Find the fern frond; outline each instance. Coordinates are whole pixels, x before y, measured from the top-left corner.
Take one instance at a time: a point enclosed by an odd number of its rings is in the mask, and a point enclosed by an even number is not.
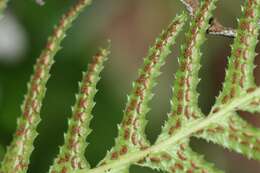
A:
[[[254,61],[256,54],[254,53],[257,41],[259,26],[257,22],[259,17],[258,11],[260,3],[255,1],[251,3],[247,1],[243,10],[244,16],[240,21],[240,29],[238,29],[238,34],[236,38],[232,47],[232,54],[229,60],[229,67],[228,67],[226,80],[224,86],[223,93],[227,93],[231,97],[222,96],[222,105],[224,100],[227,101],[235,96],[235,90],[238,90],[238,92],[253,92],[255,89],[255,85],[253,77]],[[253,128],[247,123],[240,119],[236,113],[232,113],[226,120],[221,121],[221,123],[217,123],[213,124],[203,132],[201,131],[203,139],[208,140],[238,152],[247,156],[254,159],[259,159],[259,149],[257,145],[259,141],[259,129]],[[219,111],[216,107],[212,111]],[[253,103],[257,104],[256,100],[249,105]],[[249,110],[253,110],[251,106]],[[242,111],[244,109],[241,107]]]
[[[204,140],[218,144],[228,149],[244,155],[251,159],[260,160],[260,129],[254,127],[239,117],[239,115],[235,113],[233,113],[229,115],[221,122],[216,122],[205,129],[200,131],[197,133],[197,137],[203,138]]]
[[[54,62],[53,58],[60,49],[61,42],[65,37],[65,33],[71,25],[71,24],[77,17],[84,7],[91,2],[88,0],[79,0],[77,4],[72,7],[61,19],[59,25],[55,27],[54,31],[52,35],[49,39],[46,47],[41,54],[35,65],[34,70],[35,71],[28,85],[28,91],[25,98],[22,108],[22,116],[18,120],[17,130],[4,158],[0,172],[5,173],[24,173],[27,171],[31,154],[33,150],[33,143],[37,135],[36,128],[40,121],[40,111],[42,104],[43,99],[45,95],[46,89],[46,84],[50,76],[49,72]]]
[[[260,0],[255,0],[253,1],[246,1],[244,6],[242,9],[242,17],[239,21],[239,26],[237,31],[237,35],[232,46],[232,51],[231,55],[228,59],[228,67],[226,71],[226,77],[224,82],[222,91],[218,98],[216,103],[217,105],[224,104],[234,97],[247,90],[251,88],[255,88],[256,87],[253,74],[254,68],[254,60],[256,56],[255,49],[258,41],[257,39],[259,34],[259,30],[260,26],[259,27],[258,21],[260,17]]]
[[[156,80],[161,73],[160,71],[161,67],[165,64],[165,60],[171,52],[170,48],[175,44],[175,40],[182,28],[186,20],[186,14],[181,15],[176,17],[173,21],[168,27],[161,35],[156,41],[155,45],[151,48],[150,48],[148,56],[144,60],[144,66],[139,71],[139,76],[137,80],[133,84],[133,89],[128,99],[124,112],[123,121],[119,129],[119,134],[122,127],[122,135],[125,140],[125,129],[129,129],[129,132],[132,139],[128,138],[129,142],[133,145],[138,145],[141,149],[147,147],[144,145],[148,145],[148,141],[146,141],[145,132],[144,134],[146,123],[146,115],[149,111],[148,105],[153,96],[152,90],[157,85]],[[135,140],[134,134],[135,133],[137,135]]]
[[[150,48],[148,56],[144,60],[144,64],[143,68],[139,70],[139,76],[137,80],[133,83],[133,89],[128,99],[124,112],[124,116],[122,122],[119,126],[119,136],[117,137],[115,146],[108,154],[102,163],[107,162],[107,160],[115,160],[118,156],[126,154],[126,153],[142,149],[144,149],[149,146],[149,142],[146,139],[145,132],[146,121],[145,117],[149,110],[148,105],[153,96],[152,91],[156,84],[156,80],[160,73],[160,68],[164,65],[166,57],[171,53],[170,49],[173,45],[178,34],[181,30],[184,24],[186,19],[186,14],[181,15],[176,17],[173,21],[168,27],[160,36],[156,41],[154,46]]]
[[[220,108],[217,106],[225,104],[234,98],[244,93],[248,94],[256,89],[253,73],[254,67],[254,60],[256,56],[255,49],[256,47],[259,28],[258,20],[260,16],[260,0],[256,0],[254,1],[246,1],[242,11],[243,14],[241,19],[239,19],[239,27],[237,31],[237,35],[232,46],[232,52],[230,57],[222,92],[217,99],[216,105],[213,107],[212,112],[217,112]],[[233,112],[220,122],[216,122],[206,129],[199,132],[199,136],[206,140],[220,145],[254,159],[259,160],[260,155],[259,146],[259,141],[260,129],[255,128],[240,118],[237,113]],[[250,111],[257,111],[257,101],[260,98],[256,98],[247,104],[243,105],[240,109]],[[255,103],[255,109],[252,108]]]
[[[208,127],[216,122],[220,122],[231,113],[237,110],[242,107],[249,102],[260,96],[260,87],[253,92],[246,94],[244,93],[240,96],[235,98],[230,102],[220,108],[219,111],[215,112],[212,111],[206,118],[202,118],[191,122],[188,122],[176,131],[175,135],[173,135],[167,139],[157,143],[150,147],[144,150],[132,152],[122,156],[119,156],[117,160],[114,160],[106,164],[104,164],[90,170],[86,169],[75,171],[75,173],[101,173],[117,168],[121,168],[127,165],[137,163],[152,154],[162,152],[166,149],[179,144],[184,140],[195,134],[199,131],[204,129]]]
[[[83,74],[83,79],[80,85],[79,93],[76,97],[76,102],[72,110],[72,117],[69,121],[68,126],[68,130],[64,137],[65,143],[60,149],[60,154],[55,158],[54,164],[51,168],[49,172],[51,173],[56,172],[62,172],[62,170],[66,170],[68,172],[79,169],[87,168],[89,167],[84,155],[86,146],[87,146],[86,141],[87,137],[91,131],[89,127],[90,122],[92,118],[91,112],[95,104],[94,99],[95,95],[97,91],[96,86],[100,78],[100,73],[104,67],[103,65],[107,58],[109,54],[109,50],[102,49],[100,53],[99,53],[94,56],[92,64],[88,65],[88,72]]]

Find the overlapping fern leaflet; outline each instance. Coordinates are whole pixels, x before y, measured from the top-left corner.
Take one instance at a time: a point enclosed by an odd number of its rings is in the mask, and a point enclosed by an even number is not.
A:
[[[209,25],[209,20],[212,16],[212,12],[215,7],[216,1],[204,1],[201,5],[190,25],[190,30],[187,35],[186,44],[182,46],[182,51],[179,60],[179,69],[176,74],[176,79],[174,83],[172,105],[171,112],[168,120],[163,128],[162,133],[159,137],[156,143],[159,143],[167,139],[176,134],[181,127],[187,123],[202,118],[202,114],[198,106],[198,94],[196,90],[199,80],[198,74],[200,67],[200,61],[201,57],[200,48],[205,39],[206,31]],[[191,150],[189,146],[189,139],[185,139],[177,144],[172,145],[160,152],[153,154],[146,159],[145,166],[151,166],[154,168],[170,172],[221,172],[212,166],[212,164],[208,163],[199,155]]]
[[[55,161],[49,172],[51,173],[60,172],[72,172],[72,171],[89,167],[84,155],[86,146],[86,139],[88,135],[91,131],[89,127],[89,124],[92,118],[91,112],[95,104],[94,97],[97,91],[96,86],[100,78],[99,76],[103,68],[103,65],[107,58],[109,51],[103,48],[99,53],[94,56],[92,64],[89,65],[87,73],[83,73],[83,79],[80,85],[79,93],[76,97],[76,102],[72,110],[73,114],[71,119],[69,120],[69,124],[68,131],[65,135],[65,140],[64,145],[60,148],[60,152]]]
[[[119,126],[119,134],[116,140],[115,146],[112,149],[103,160],[101,164],[107,163],[111,160],[116,160],[121,155],[144,149],[150,146],[149,142],[146,139],[145,133],[146,119],[146,115],[149,111],[148,104],[153,96],[152,91],[156,84],[156,80],[160,74],[160,69],[165,63],[166,57],[171,53],[170,49],[173,45],[178,34],[181,30],[185,22],[186,17],[185,13],[176,17],[168,27],[160,36],[156,41],[153,47],[150,48],[148,56],[144,59],[144,63],[143,67],[139,71],[139,76],[137,80],[133,83],[133,89],[130,95],[127,99],[127,102],[122,122]],[[127,165],[126,168],[120,169],[119,173],[120,172],[125,171],[125,172],[129,169]],[[113,170],[110,172],[118,172]]]
[[[216,112],[219,110],[218,106],[225,104],[235,97],[247,92],[249,93],[254,91],[256,87],[253,74],[254,66],[254,60],[256,56],[255,49],[257,42],[257,38],[259,34],[259,27],[258,22],[260,15],[260,1],[258,0],[246,1],[244,6],[242,9],[243,15],[239,21],[239,26],[236,37],[232,46],[232,53],[229,59],[229,61],[226,78],[223,86],[223,90],[218,98],[213,110]],[[222,145],[227,148],[245,155],[249,158],[260,160],[260,129],[252,126],[241,118],[239,117],[239,113],[233,112],[221,120],[221,123],[214,123],[208,128],[198,133],[198,136],[203,138],[208,141]],[[248,105],[240,108],[243,110],[252,111],[260,108],[257,105],[257,99],[256,99]]]
[[[27,171],[31,154],[33,150],[33,142],[37,135],[36,128],[40,121],[40,111],[42,104],[43,99],[45,95],[46,89],[45,87],[50,75],[49,72],[54,62],[53,58],[60,49],[61,41],[66,37],[65,32],[68,30],[72,23],[77,17],[84,7],[90,3],[90,0],[79,0],[62,18],[58,26],[54,30],[53,34],[49,39],[45,48],[38,59],[34,68],[34,73],[28,85],[28,93],[26,94],[24,102],[22,108],[22,116],[18,119],[18,123],[16,132],[14,136],[13,140],[8,148],[1,166],[0,173],[24,173]]]
[[[205,118],[199,119],[192,122],[188,122],[181,127],[176,133],[167,139],[164,140],[159,143],[155,144],[148,148],[137,152],[129,153],[120,157],[118,160],[111,161],[110,163],[99,166],[90,170],[84,169],[80,171],[76,171],[76,173],[102,173],[112,169],[117,169],[121,168],[126,165],[131,164],[138,163],[142,162],[146,158],[158,153],[163,154],[166,148],[170,148],[174,146],[178,146],[179,143],[193,135],[197,132],[206,128],[215,122],[223,121],[223,117],[227,117],[229,113],[242,107],[254,99],[260,96],[260,87],[254,91],[250,93],[244,93],[240,96],[233,99],[227,104],[221,107],[221,108],[218,112],[213,111]],[[197,170],[192,167],[194,171],[201,172],[206,172],[205,168],[201,170]],[[183,172],[183,170],[177,170],[177,172]],[[160,159],[158,163],[158,158],[156,158],[158,164],[161,160]],[[152,167],[151,164],[147,166]],[[200,160],[202,158],[196,158]],[[219,170],[214,172],[220,172]],[[190,170],[186,170],[188,171],[190,172]],[[200,161],[199,164],[200,166]],[[168,171],[171,172],[173,171]]]
[[[200,155],[192,151],[189,145],[189,136],[193,134],[188,134],[184,137],[171,143],[170,139],[179,138],[175,136],[180,136],[187,130],[183,130],[184,127],[189,128],[189,124],[200,122],[196,125],[204,124],[203,128],[198,128],[197,134],[204,133],[206,139],[210,139],[213,138],[213,142],[220,140],[219,144],[225,147],[231,148],[241,152],[249,157],[258,158],[258,154],[253,150],[258,150],[259,140],[256,138],[259,136],[259,132],[244,121],[234,115],[230,118],[233,111],[237,111],[237,107],[234,107],[225,113],[219,113],[223,104],[214,107],[208,118],[202,114],[198,106],[198,94],[196,90],[199,80],[198,74],[200,66],[200,57],[201,59],[200,47],[205,39],[206,31],[209,25],[209,21],[212,11],[215,7],[216,1],[212,1],[204,0],[201,4],[190,27],[190,31],[187,36],[186,44],[182,48],[182,54],[179,60],[180,68],[176,74],[176,81],[174,85],[172,105],[172,110],[160,136],[154,146],[144,150],[143,153],[144,157],[140,158],[138,165],[145,166],[169,172],[213,172],[211,173],[222,172],[214,167],[203,159]],[[115,161],[104,163],[104,167],[94,169],[89,172],[99,172],[99,170],[108,170],[109,167],[116,164],[116,158]],[[244,46],[255,47],[258,29],[255,27],[256,30],[250,38],[256,40],[250,44],[234,43]],[[246,2],[245,9],[249,8],[253,10],[259,9],[257,2],[248,1],[250,2]],[[230,98],[230,101],[224,103],[234,105],[233,99],[241,96],[241,93]],[[243,91],[243,96],[255,91],[251,88]],[[228,125],[224,127],[222,126],[216,125],[217,119],[221,122],[225,122]],[[119,153],[116,157],[119,157],[118,162],[127,160],[127,158],[121,157]],[[230,130],[235,131],[239,130],[242,128],[248,128],[238,133],[230,133]],[[230,72],[233,80],[233,71],[229,68],[227,71],[227,79]],[[133,159],[142,154],[132,154]],[[221,136],[216,136],[221,134],[229,137],[225,139]],[[117,167],[117,171],[111,171],[114,172],[124,172]],[[250,48],[248,53],[255,52]],[[245,17],[250,13],[246,10]],[[230,87],[227,91],[233,91]],[[248,47],[243,47],[246,51]],[[252,54],[250,59],[254,58]],[[244,136],[244,138],[239,138],[240,136]],[[128,161],[129,164],[134,162]],[[242,57],[238,57],[239,61]],[[235,139],[237,142],[231,141]],[[160,147],[161,144],[165,147]],[[128,154],[131,158],[131,153]],[[246,75],[250,78],[249,74]],[[249,64],[249,69],[251,69]],[[111,156],[113,157],[113,152]],[[242,63],[246,64],[247,62]]]
[[[156,80],[160,73],[160,69],[164,65],[166,57],[170,54],[170,48],[175,43],[175,39],[185,23],[186,14],[178,15],[156,41],[154,46],[150,48],[148,56],[144,60],[144,66],[140,69],[138,78],[133,84],[133,89],[128,98],[122,122],[119,126],[119,133],[114,146],[96,168],[91,169],[84,156],[86,145],[86,139],[90,131],[89,124],[92,117],[91,112],[95,104],[94,97],[97,91],[96,86],[100,78],[99,76],[103,68],[103,65],[110,51],[102,49],[94,58],[93,62],[88,68],[88,72],[83,74],[83,79],[72,112],[72,116],[69,121],[68,130],[64,137],[64,143],[49,172],[54,173],[128,173],[130,165],[136,164],[171,173],[175,172],[180,173],[184,172],[191,173],[219,173],[223,172],[203,159],[201,155],[193,151],[189,145],[190,136],[198,137],[235,151],[255,160],[260,160],[260,129],[254,127],[238,116],[237,110],[242,110],[254,112],[259,112],[260,102],[260,89],[255,84],[253,75],[256,43],[259,31],[258,21],[260,17],[260,0],[246,0],[242,9],[243,15],[239,21],[239,25],[234,42],[222,90],[208,116],[204,115],[199,108],[197,87],[199,82],[200,61],[202,56],[200,49],[205,40],[205,36],[217,0],[204,0],[196,4],[196,8],[190,9],[192,19],[185,43],[181,47],[181,54],[179,58],[179,69],[176,74],[173,89],[173,96],[171,102],[171,110],[167,120],[155,144],[151,145],[145,136],[146,115],[149,111],[148,105],[153,96],[152,91],[156,84]],[[79,0],[77,4],[70,9],[68,13],[64,15],[47,44],[46,48],[42,53],[35,66],[35,72],[30,81],[22,110],[22,116],[18,121],[18,127],[14,139],[8,149],[3,161],[0,173],[25,173],[28,167],[30,156],[33,150],[33,142],[37,135],[36,128],[40,121],[40,111],[43,99],[46,91],[45,87],[49,77],[49,71],[54,62],[53,57],[60,48],[61,41],[64,39],[66,31],[83,8],[90,3],[90,0]],[[0,0],[0,14],[4,6],[6,1]],[[190,2],[186,0],[180,0],[185,3]]]

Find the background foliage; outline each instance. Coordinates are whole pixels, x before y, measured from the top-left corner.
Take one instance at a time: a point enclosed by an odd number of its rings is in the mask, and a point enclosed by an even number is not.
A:
[[[112,42],[112,53],[103,73],[103,78],[98,86],[99,90],[96,99],[97,105],[94,110],[94,118],[91,124],[93,131],[88,139],[90,143],[86,154],[91,165],[95,165],[105,154],[108,149],[113,145],[117,130],[116,125],[120,122],[127,94],[131,87],[131,83],[137,76],[136,70],[142,63],[142,57],[146,55],[147,49],[154,39],[176,14],[184,10],[184,6],[178,1],[168,0],[161,1],[153,0],[135,0],[109,0],[103,1],[97,0],[86,10],[70,31],[63,45],[64,49],[56,57],[56,63],[51,72],[52,76],[48,84],[48,90],[42,112],[42,121],[38,130],[40,134],[36,141],[36,148],[32,156],[32,164],[29,172],[45,173],[58,151],[58,146],[62,144],[63,134],[67,125],[67,119],[71,112],[70,105],[74,104],[74,95],[78,87],[77,83],[81,78],[81,73],[85,68],[91,57],[100,45],[105,45],[108,37]],[[47,1],[47,5],[40,7],[32,1],[21,0],[11,2],[6,16],[0,23],[0,159],[4,151],[3,147],[10,143],[16,124],[16,119],[20,112],[20,107],[26,88],[26,84],[32,71],[32,67],[54,25],[60,17],[73,2],[66,0]],[[226,63],[226,58],[230,53],[230,45],[233,39],[213,36],[208,36],[207,44],[203,48],[203,64],[201,72],[202,80],[200,84],[200,104],[204,112],[208,111],[220,89]],[[157,88],[155,98],[152,104],[153,108],[149,115],[150,122],[146,131],[150,140],[154,141],[159,132],[165,116],[169,109],[169,101],[171,92],[170,88],[176,68],[179,45],[178,43],[163,70],[163,74],[160,78],[160,84]],[[208,160],[215,162],[217,166],[229,173],[256,173],[260,171],[260,164],[255,161],[250,161],[241,156],[200,140],[192,140],[193,149],[205,154]],[[240,16],[240,5],[243,0],[220,0],[215,15],[227,26],[236,27],[236,17]],[[259,127],[260,119],[250,117],[245,114],[245,118]],[[148,169],[133,167],[131,172],[155,172]],[[260,84],[260,67],[254,72]],[[184,33],[178,42],[182,41]],[[256,57],[258,65],[260,59]]]

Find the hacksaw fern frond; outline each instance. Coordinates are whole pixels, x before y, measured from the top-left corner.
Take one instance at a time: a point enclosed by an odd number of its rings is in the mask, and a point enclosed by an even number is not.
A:
[[[239,25],[236,37],[232,46],[232,51],[227,70],[226,71],[226,78],[223,85],[223,89],[219,96],[213,109],[214,112],[220,111],[219,110],[218,106],[227,103],[233,98],[244,93],[249,93],[254,91],[256,87],[253,74],[254,66],[254,60],[256,56],[255,50],[259,33],[259,27],[258,22],[260,15],[260,1],[246,1],[244,6],[242,8],[242,16],[239,20]],[[250,158],[258,160],[260,159],[260,150],[259,146],[260,136],[260,129],[254,127],[239,117],[238,113],[232,111],[223,121],[214,123],[208,128],[198,134],[204,139],[222,145],[227,148],[242,154]],[[257,102],[260,98],[257,98],[240,109],[247,111],[254,112],[259,109]]]
[[[64,137],[65,141],[63,146],[60,149],[60,153],[56,158],[54,163],[49,172],[51,173],[56,172],[60,172],[64,171],[69,172],[85,168],[89,168],[89,165],[86,160],[84,155],[87,144],[86,143],[86,139],[90,132],[89,124],[92,118],[91,112],[95,104],[94,97],[97,91],[96,86],[100,78],[100,74],[103,69],[103,65],[107,58],[109,51],[103,48],[101,51],[94,56],[93,61],[88,67],[88,71],[85,73],[83,73],[83,79],[79,86],[80,86],[79,93],[76,97],[76,102],[72,110],[73,114],[68,124],[68,130]]]
[[[206,39],[206,34],[213,34],[208,31],[216,24],[212,23],[213,12],[216,6],[217,0],[204,0],[200,1],[180,0],[187,6],[191,16],[191,20],[185,41],[181,47],[181,53],[178,59],[179,67],[176,73],[173,88],[173,95],[171,101],[171,110],[159,136],[154,144],[150,143],[146,137],[145,130],[147,122],[146,117],[150,109],[149,104],[153,97],[153,92],[158,77],[167,57],[170,53],[171,47],[175,44],[175,40],[185,23],[186,19],[185,13],[175,17],[168,27],[155,42],[144,61],[144,65],[139,71],[138,78],[134,81],[132,90],[127,99],[122,121],[118,127],[118,135],[115,144],[100,163],[92,169],[84,155],[87,144],[86,139],[91,130],[89,126],[92,116],[92,110],[95,104],[94,97],[97,91],[96,85],[100,79],[100,74],[109,53],[107,49],[102,49],[94,58],[93,62],[88,67],[88,72],[83,74],[83,79],[79,87],[79,93],[76,97],[76,102],[72,110],[72,116],[69,120],[67,132],[64,136],[64,143],[48,173],[129,173],[130,166],[134,164],[170,173],[224,173],[211,163],[205,160],[202,155],[192,150],[190,146],[190,137],[200,138],[241,154],[255,160],[260,160],[260,129],[243,120],[239,115],[239,110],[251,112],[260,112],[260,88],[255,83],[253,73],[256,54],[255,50],[258,40],[260,26],[258,22],[260,17],[260,0],[246,0],[242,9],[242,16],[238,21],[238,29],[231,35],[235,37],[232,47],[231,55],[228,59],[228,65],[222,90],[208,115],[203,114],[198,104],[199,95],[197,88],[200,80],[199,73],[201,66],[200,62],[202,57],[201,48]],[[60,49],[60,45],[65,36],[67,30],[85,6],[89,4],[91,0],[79,0],[76,4],[65,14],[49,39],[46,47],[37,61],[34,69],[35,71],[28,86],[28,91],[22,109],[22,116],[18,120],[18,126],[12,142],[8,148],[0,169],[0,173],[27,173],[30,157],[33,150],[33,143],[37,135],[36,128],[40,121],[40,111],[46,90],[45,86],[50,76],[49,72],[54,62],[53,58]],[[7,1],[0,0],[0,15]]]
[[[239,114],[235,113],[229,114],[223,121],[214,123],[207,128],[198,132],[196,136],[204,139],[207,141],[223,146],[223,147],[236,152],[242,154],[251,159],[260,160],[260,129],[258,128],[254,127],[239,117]]]
[[[144,149],[150,146],[150,145],[145,135],[146,119],[146,115],[149,111],[148,105],[153,96],[152,91],[156,84],[156,80],[160,74],[161,67],[165,64],[165,60],[170,53],[170,48],[175,44],[175,40],[182,28],[185,22],[186,16],[185,14],[181,14],[174,19],[165,31],[163,31],[159,38],[155,42],[154,46],[150,48],[148,55],[144,60],[144,65],[139,71],[139,75],[137,80],[133,84],[133,89],[130,95],[127,99],[126,107],[124,111],[124,114],[122,122],[119,126],[119,134],[116,140],[115,147],[108,153],[106,157],[101,163],[102,164],[109,162],[111,160],[115,160],[121,155]],[[125,169],[129,169],[126,165]],[[122,171],[120,168],[120,172]]]

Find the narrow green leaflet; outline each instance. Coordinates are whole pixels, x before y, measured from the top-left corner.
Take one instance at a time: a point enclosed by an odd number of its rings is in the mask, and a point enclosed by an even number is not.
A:
[[[181,56],[179,58],[179,69],[176,73],[176,78],[173,90],[173,98],[171,104],[172,105],[168,120],[163,128],[162,133],[159,137],[156,143],[159,143],[165,140],[171,136],[174,136],[181,127],[188,122],[194,121],[203,117],[203,115],[198,106],[198,99],[197,86],[199,82],[198,74],[200,69],[200,63],[201,55],[200,48],[205,40],[206,31],[209,25],[208,22],[212,16],[212,12],[215,8],[216,1],[203,1],[198,11],[195,15],[190,25],[190,30],[187,35],[186,44],[182,46]],[[208,163],[201,157],[190,149],[188,139],[186,139],[165,149],[163,152],[158,152],[158,154],[153,155],[146,159],[145,165],[158,169],[170,172],[221,172]]]
[[[144,59],[144,65],[139,69],[138,78],[134,81],[132,91],[128,97],[121,124],[118,127],[118,136],[115,141],[115,146],[107,153],[105,157],[95,168],[91,168],[84,155],[87,144],[86,139],[91,131],[89,125],[92,118],[92,110],[95,104],[94,98],[97,91],[97,85],[106,60],[110,52],[104,48],[94,56],[93,61],[88,67],[87,73],[83,73],[83,79],[79,86],[79,92],[76,96],[76,102],[72,110],[72,115],[68,123],[68,129],[64,136],[64,142],[48,173],[129,173],[129,167],[134,164],[171,173],[224,173],[208,162],[200,155],[192,150],[190,146],[190,137],[195,136],[246,156],[251,159],[260,160],[260,129],[242,119],[237,111],[260,112],[260,88],[256,86],[253,72],[255,67],[254,62],[256,55],[255,51],[259,36],[260,0],[246,0],[242,10],[242,16],[238,21],[238,29],[231,34],[223,25],[222,31],[210,33],[218,23],[212,16],[217,0],[203,0],[199,1],[181,0],[186,6],[192,17],[185,42],[181,47],[181,53],[178,59],[179,68],[176,72],[171,103],[171,110],[159,136],[152,146],[147,139],[145,133],[147,122],[146,117],[150,109],[149,104],[153,97],[153,90],[157,83],[156,81],[178,35],[185,23],[187,17],[184,13],[175,17],[166,30],[161,34]],[[61,43],[72,23],[86,6],[90,4],[91,0],[78,0],[76,4],[63,16],[48,41],[46,47],[42,52],[34,68],[34,72],[28,85],[28,90],[22,108],[22,115],[18,120],[18,126],[12,142],[8,148],[0,168],[0,173],[26,173],[28,168],[31,154],[34,148],[33,144],[37,134],[37,127],[41,120],[40,115],[41,106],[46,92],[46,85],[50,76],[50,70],[54,62],[54,57],[61,48]],[[231,54],[229,58],[223,88],[216,100],[216,102],[208,116],[203,114],[198,104],[199,93],[196,91],[200,80],[199,75],[202,54],[200,50],[204,42],[207,33],[218,35],[235,36]],[[8,0],[0,0],[0,18],[6,6]],[[40,0],[40,4],[44,2]]]
[[[253,1],[246,1],[244,6],[242,9],[243,15],[239,22],[239,26],[235,40],[232,47],[232,54],[229,60],[228,68],[226,74],[226,78],[223,86],[223,90],[218,98],[215,106],[213,107],[212,112],[217,112],[220,110],[219,105],[223,105],[239,95],[243,93],[249,94],[255,91],[256,87],[253,74],[254,66],[254,60],[256,55],[255,50],[259,29],[258,20],[260,16],[260,0],[255,0]],[[260,150],[259,146],[260,144],[260,129],[255,128],[248,123],[241,119],[237,113],[233,112],[229,116],[224,118],[220,123],[215,123],[206,129],[201,131],[198,136],[206,140],[223,146],[229,149],[247,156],[248,158],[252,158],[258,160],[260,159]],[[240,108],[241,110],[253,112],[259,112],[259,98],[256,98],[248,104]]]
[[[102,164],[108,163],[111,160],[116,160],[118,157],[127,153],[147,148],[150,144],[146,139],[145,133],[146,119],[146,115],[149,111],[148,104],[153,96],[152,91],[156,84],[156,80],[160,74],[160,69],[165,63],[165,58],[171,53],[170,49],[173,45],[178,34],[181,30],[184,24],[187,16],[183,14],[176,17],[173,21],[168,27],[161,35],[156,41],[154,46],[150,48],[148,56],[144,60],[144,66],[139,71],[139,76],[137,80],[133,83],[133,89],[127,101],[126,107],[124,111],[124,116],[122,122],[119,126],[119,134],[116,140],[115,145],[105,158],[101,163]]]
[[[250,159],[260,160],[260,129],[254,127],[239,117],[239,115],[235,113],[232,113],[226,117],[222,121],[214,123],[207,128],[198,132],[197,133],[197,137],[203,138],[207,141],[212,142],[216,144],[218,144],[228,149],[244,155],[248,157]]]
[[[260,88],[259,88],[253,92],[246,94],[245,93],[240,96],[235,98],[230,102],[226,105],[222,106],[220,110],[216,112],[212,112],[206,117],[202,119],[195,120],[191,122],[188,122],[181,127],[176,133],[167,139],[155,144],[148,148],[144,150],[138,151],[121,156],[118,160],[115,160],[108,163],[89,170],[85,169],[79,171],[75,171],[75,173],[103,173],[115,168],[121,168],[126,165],[129,164],[137,163],[141,161],[150,155],[164,151],[169,148],[170,150],[173,146],[177,147],[176,145],[180,144],[183,140],[187,139],[191,136],[204,129],[217,122],[223,121],[223,117],[227,117],[231,113],[239,109],[244,105],[256,98],[260,96]]]
[[[61,19],[58,26],[54,30],[53,34],[49,39],[46,47],[41,54],[35,65],[34,69],[34,73],[28,85],[28,93],[26,94],[24,102],[22,108],[22,116],[18,120],[17,129],[12,142],[8,148],[0,169],[0,173],[24,173],[27,171],[31,154],[33,150],[33,143],[37,135],[36,129],[40,121],[40,111],[42,104],[43,99],[45,95],[46,89],[46,84],[50,76],[49,72],[54,62],[53,58],[60,49],[60,45],[65,36],[66,31],[69,29],[72,23],[83,9],[86,6],[90,3],[90,0],[79,0]]]
[[[233,43],[231,55],[228,59],[228,67],[226,71],[226,77],[224,82],[222,91],[217,100],[216,105],[225,104],[233,98],[245,91],[249,91],[256,87],[253,73],[255,65],[254,64],[254,60],[256,56],[255,49],[258,41],[257,39],[259,34],[259,30],[260,26],[259,27],[258,21],[260,17],[260,0],[248,0],[250,1],[245,1],[245,5],[242,9],[242,17],[238,21],[238,25],[237,34]]]
[[[173,95],[171,103],[171,111],[169,114],[168,120],[165,124],[163,128],[162,133],[157,141],[158,142],[168,138],[174,134],[182,125],[186,123],[203,117],[201,112],[198,106],[198,96],[197,87],[199,82],[199,78],[198,74],[201,66],[200,63],[201,55],[200,48],[205,40],[206,31],[209,25],[208,22],[212,16],[212,12],[215,8],[216,0],[210,1],[206,0],[202,2],[202,3],[200,8],[196,14],[190,25],[190,30],[187,35],[186,42],[181,48],[181,54],[179,58],[179,69],[176,73],[175,79],[173,87]]]
[[[103,65],[107,58],[109,51],[102,49],[100,53],[99,53],[94,56],[92,64],[88,65],[88,72],[83,74],[83,79],[80,85],[79,93],[76,97],[76,102],[72,110],[73,114],[71,119],[69,120],[68,131],[65,135],[65,140],[64,144],[60,149],[60,154],[55,158],[54,164],[51,168],[49,172],[51,173],[56,172],[70,172],[76,170],[85,168],[89,168],[89,167],[84,155],[87,144],[86,139],[91,130],[89,127],[90,122],[92,118],[91,112],[95,104],[94,97],[97,91],[96,86],[100,78],[100,74],[103,68]]]
[[[260,1],[251,2],[247,1],[243,10],[244,15],[239,21],[239,25],[238,34],[236,38],[232,47],[232,54],[229,60],[229,66],[227,71],[227,75],[223,91],[220,96],[218,104],[222,104],[229,101],[231,99],[236,96],[235,91],[243,92],[245,91],[248,93],[255,91],[255,84],[253,74],[255,53],[255,49],[257,41],[259,27],[257,23],[259,17]],[[231,113],[230,115],[221,121],[221,123],[215,123],[213,124],[205,130],[202,130],[197,134],[204,139],[223,146],[229,149],[245,155],[249,158],[251,158],[259,160],[260,154],[259,142],[260,130],[251,126],[250,124],[241,119],[237,113]],[[256,106],[256,101],[252,101],[249,105],[255,104],[255,109],[260,108]],[[216,112],[220,109],[215,106],[212,112]],[[254,111],[252,106],[249,110]],[[242,107],[240,108],[243,110],[248,110]],[[224,94],[226,90],[228,95]]]

